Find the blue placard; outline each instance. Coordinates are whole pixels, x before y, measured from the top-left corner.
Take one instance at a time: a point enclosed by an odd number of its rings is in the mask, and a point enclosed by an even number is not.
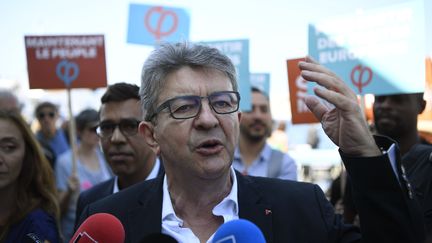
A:
[[[240,106],[240,110],[245,111],[251,110],[251,89],[249,67],[249,40],[230,40],[228,41],[222,41],[200,42],[202,43],[216,48],[229,57],[233,63],[236,69],[238,77],[238,84],[239,90],[241,97]]]
[[[154,5],[130,4],[129,9],[129,16],[128,29],[127,42],[130,43],[148,45],[156,45],[162,42],[176,42],[189,40],[190,19],[189,15],[185,9]]]
[[[250,78],[251,86],[255,87],[259,89],[265,93],[268,97],[270,94],[270,74],[268,73],[250,73]]]
[[[384,8],[362,11],[352,14],[330,18],[313,25],[309,25],[309,55],[341,77],[357,94],[376,94],[381,95],[403,93],[423,92],[425,87],[425,23],[423,1],[411,1],[406,3],[390,5]],[[311,92],[313,84],[308,82],[309,92]]]

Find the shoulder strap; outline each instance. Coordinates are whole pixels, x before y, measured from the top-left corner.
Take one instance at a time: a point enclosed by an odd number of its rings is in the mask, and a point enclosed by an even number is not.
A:
[[[267,177],[271,178],[275,178],[278,177],[282,168],[282,162],[284,155],[285,154],[280,151],[275,149],[272,149],[268,165]]]

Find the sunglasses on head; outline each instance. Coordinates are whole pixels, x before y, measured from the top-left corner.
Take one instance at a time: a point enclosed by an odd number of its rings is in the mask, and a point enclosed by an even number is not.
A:
[[[46,117],[47,116],[51,118],[54,118],[55,114],[54,112],[50,112],[44,113],[45,112],[41,112],[37,114],[38,119],[42,119]]]

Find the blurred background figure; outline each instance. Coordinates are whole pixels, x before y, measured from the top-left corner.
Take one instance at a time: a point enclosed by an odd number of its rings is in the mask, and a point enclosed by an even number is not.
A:
[[[271,134],[271,135],[267,140],[267,142],[271,147],[279,150],[286,153],[288,152],[288,137],[286,131],[286,122],[284,121],[280,121],[277,123],[277,127]]]
[[[423,98],[423,93],[415,93],[411,94],[402,94],[375,96],[375,100],[373,105],[374,127],[377,134],[387,136],[395,140],[398,144],[402,157],[402,165],[409,180],[411,186],[418,199],[423,210],[427,229],[430,235],[432,232],[432,146],[419,136],[419,132],[417,127],[418,117],[425,109],[426,102]],[[344,203],[344,217],[348,222],[352,222],[356,219],[357,212],[353,202],[350,182],[349,179],[346,188]]]
[[[54,176],[53,172],[38,143],[32,132],[24,119],[16,112],[12,112],[0,111],[0,228],[0,242],[10,243],[23,242],[49,242],[53,243],[60,242],[58,227],[58,221],[59,209],[56,194]]]
[[[307,132],[307,139],[306,143],[310,145],[312,149],[314,149],[318,148],[319,142],[320,142],[320,138],[318,134],[318,130],[316,126],[310,126]]]
[[[44,149],[44,152],[48,159],[51,163],[53,167],[55,162],[59,155],[65,152],[70,148],[65,131],[57,127],[57,122],[59,119],[59,114],[58,107],[54,104],[50,102],[42,102],[36,106],[35,111],[35,115],[38,121],[40,126],[40,130],[36,132],[36,136],[38,140]]]
[[[339,174],[331,183],[329,188],[326,193],[326,195],[329,199],[330,202],[336,210],[334,211],[340,214],[343,214],[344,206],[343,202],[346,185],[347,175],[346,171],[343,166],[342,161],[341,163],[341,170]]]
[[[13,111],[20,113],[21,111],[22,106],[19,101],[15,94],[11,91],[4,89],[0,89],[0,110],[4,110]]]
[[[86,109],[79,113],[75,118],[78,138],[76,156],[76,174],[73,173],[72,150],[69,150],[59,156],[56,162],[55,168],[61,213],[61,224],[63,236],[67,242],[72,237],[74,227],[77,201],[80,191],[86,190],[99,183],[109,179],[113,176],[107,165],[103,155],[99,148],[99,137],[97,136],[96,129],[99,119],[98,111],[91,109]]]
[[[240,124],[240,133],[238,146],[235,150],[233,164],[234,168],[246,175],[271,177],[276,178],[293,180],[297,180],[297,166],[294,160],[287,154],[273,148],[266,142],[272,131],[272,118],[269,99],[261,90],[252,87],[252,110],[247,112],[242,112]]]

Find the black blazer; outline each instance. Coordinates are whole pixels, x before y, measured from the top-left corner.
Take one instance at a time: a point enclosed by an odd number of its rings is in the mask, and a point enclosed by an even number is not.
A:
[[[80,193],[77,203],[76,215],[75,222],[75,231],[77,230],[78,226],[78,221],[83,210],[85,206],[86,206],[91,203],[95,202],[101,199],[113,194],[115,179],[116,178],[112,178],[108,180],[98,184],[89,189],[84,191]],[[158,173],[158,177],[159,176],[164,174],[164,168],[162,162],[163,161],[160,161],[160,165]]]
[[[420,204],[423,209],[427,230],[430,236],[432,237],[432,146],[424,144],[415,144],[402,158],[403,164],[406,170],[407,175],[410,180],[411,184],[416,195],[419,200]]]
[[[239,217],[252,221],[262,230],[267,242],[283,243],[290,242],[359,242],[363,236],[362,242],[422,242],[425,233],[421,229],[422,225],[421,214],[414,201],[410,199],[403,183],[398,181],[393,173],[387,156],[382,156],[370,158],[349,158],[341,153],[348,170],[352,175],[355,199],[358,204],[362,224],[361,235],[359,230],[353,226],[344,224],[340,215],[335,215],[333,208],[317,185],[293,181],[244,176],[237,172],[238,190]],[[149,233],[161,233],[162,192],[163,175],[158,178],[140,183],[99,201],[88,205],[81,216],[80,223],[93,214],[100,212],[105,212],[115,215],[122,223],[125,229],[126,237],[125,242],[138,242]]]

